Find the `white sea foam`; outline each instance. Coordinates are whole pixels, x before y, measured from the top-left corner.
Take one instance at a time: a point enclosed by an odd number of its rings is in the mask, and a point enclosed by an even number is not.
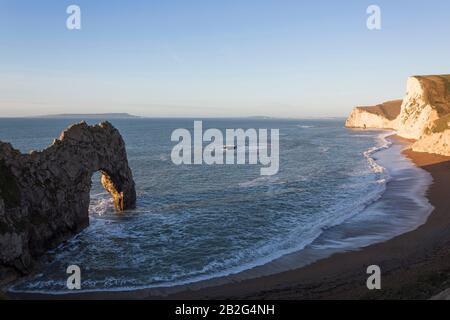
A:
[[[159,160],[163,162],[166,162],[170,160],[170,156],[168,154],[164,153],[159,155]]]
[[[389,180],[388,174],[387,173],[384,167],[380,166],[372,156],[376,153],[382,150],[389,148],[392,144],[392,142],[388,141],[386,138],[394,133],[390,132],[388,133],[384,133],[379,135],[378,137],[379,141],[378,145],[371,148],[363,153],[365,158],[366,158],[371,168],[375,173],[379,173],[383,174],[387,176],[387,180]]]
[[[240,187],[246,187],[244,188],[254,187],[273,184],[279,181],[280,179],[276,176],[262,176],[258,177],[249,181],[244,182],[240,183],[239,184]]]
[[[89,207],[89,212],[92,214],[101,216],[101,215],[105,214],[108,210],[109,209],[113,208],[113,200],[109,194],[105,193],[101,193],[99,194],[91,195],[92,198]]]
[[[330,149],[330,147],[324,146],[320,146],[318,147],[319,151],[321,151],[323,153],[327,153]]]

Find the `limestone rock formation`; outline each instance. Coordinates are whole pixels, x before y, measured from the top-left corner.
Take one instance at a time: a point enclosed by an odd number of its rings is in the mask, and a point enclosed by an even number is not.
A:
[[[447,156],[450,156],[450,114],[437,120],[425,129],[423,134],[420,139],[415,142],[412,146],[413,151],[421,152],[434,153]]]
[[[403,137],[411,139],[420,139],[425,132],[425,129],[433,125],[434,122],[450,113],[450,75],[442,75],[438,76],[420,76],[410,77],[407,82],[407,92],[402,104],[401,111],[398,121],[398,134]]]
[[[22,154],[7,143],[0,142],[0,284],[14,278],[18,275],[27,273],[31,270],[37,258],[47,250],[55,247],[84,229],[89,223],[88,211],[90,199],[91,177],[97,171],[101,171],[103,184],[113,197],[116,209],[120,211],[134,207],[136,199],[135,185],[128,163],[125,144],[119,132],[108,121],[92,127],[83,122],[72,126],[62,133],[59,139],[55,140],[51,146],[40,152],[35,151],[28,154]]]
[[[398,102],[389,104],[384,104],[379,106],[362,108],[360,107],[355,108],[347,120],[346,126],[354,128],[370,128],[393,129],[397,130],[397,134],[405,138],[417,140],[412,146],[414,151],[433,153],[450,156],[450,75],[435,75],[431,76],[418,76],[410,77],[407,82],[407,93],[398,111]],[[395,114],[399,115],[395,119],[392,118]]]
[[[354,108],[352,112],[348,118],[345,125],[350,128],[373,128],[394,129],[396,125],[395,121],[400,113],[400,108],[403,100],[393,100],[395,101],[390,101],[374,106],[362,107],[358,107]]]

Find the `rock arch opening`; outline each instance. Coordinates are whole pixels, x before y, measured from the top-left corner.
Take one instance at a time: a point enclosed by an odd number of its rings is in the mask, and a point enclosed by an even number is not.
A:
[[[91,177],[90,202],[90,206],[102,205],[107,198],[109,204],[106,206],[110,208],[110,203],[112,203],[114,208],[116,212],[121,212],[125,210],[124,201],[124,193],[120,190],[115,181],[112,174],[107,171],[108,170],[100,169],[94,172]],[[105,195],[105,192],[108,193],[108,199]],[[99,207],[96,211],[101,211]],[[103,210],[107,210],[106,209],[103,205]]]

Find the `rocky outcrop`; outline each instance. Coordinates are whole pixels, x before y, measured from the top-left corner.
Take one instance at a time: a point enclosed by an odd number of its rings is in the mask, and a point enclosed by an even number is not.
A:
[[[79,232],[89,224],[88,212],[90,197],[91,180],[93,173],[100,171],[102,175],[102,183],[114,198],[115,207],[119,211],[134,207],[136,199],[135,184],[128,164],[125,144],[119,132],[108,121],[92,127],[83,122],[72,126],[62,133],[59,139],[56,139],[50,147],[40,152],[32,152],[28,154],[22,154],[7,143],[0,142],[0,283],[29,272],[37,258],[47,250],[56,246]]]
[[[401,105],[398,115],[395,119],[387,116],[386,112],[381,112],[387,109],[391,110],[391,116],[398,112],[397,105],[385,105],[384,110],[380,110],[379,106],[364,108],[355,108],[349,117],[346,123],[346,127],[359,128],[370,128],[393,129],[397,130],[397,134],[402,137],[416,140],[412,147],[414,151],[434,153],[450,157],[450,75],[434,75],[432,76],[418,76],[410,77],[407,82],[407,93]]]
[[[375,106],[359,107],[355,107],[350,115],[347,120],[345,126],[351,128],[373,128],[394,129],[396,125],[395,126],[395,121],[399,115],[401,108],[402,100],[396,100],[394,101],[389,101]]]

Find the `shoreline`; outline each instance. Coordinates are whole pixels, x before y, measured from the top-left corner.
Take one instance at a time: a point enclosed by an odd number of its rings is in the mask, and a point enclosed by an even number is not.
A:
[[[450,287],[450,207],[450,199],[446,193],[450,188],[450,157],[415,152],[407,148],[403,152],[414,164],[430,173],[434,179],[427,192],[427,197],[434,208],[426,223],[414,230],[403,234],[385,242],[371,245],[358,251],[339,253],[302,268],[274,275],[213,288],[207,288],[194,292],[185,292],[168,296],[172,299],[218,299],[222,298],[241,299],[401,299],[429,299]],[[367,291],[365,267],[374,264],[380,265],[382,273],[382,291]]]
[[[8,293],[8,297],[15,299],[165,299],[211,299],[224,298],[247,299],[343,299],[371,297],[376,298],[385,298],[386,291],[370,292],[365,287],[366,278],[365,267],[372,264],[377,264],[381,266],[383,283],[389,287],[397,287],[402,284],[407,286],[410,281],[400,281],[405,277],[398,277],[405,273],[404,267],[424,260],[431,252],[428,248],[440,247],[445,250],[445,246],[438,245],[445,240],[450,241],[450,217],[445,217],[445,208],[449,207],[450,200],[447,200],[440,194],[449,189],[450,178],[450,158],[427,154],[420,154],[408,150],[403,153],[417,165],[430,173],[434,180],[428,191],[428,197],[435,208],[429,217],[426,223],[415,230],[399,235],[392,239],[365,247],[357,251],[334,253],[329,257],[316,261],[309,265],[290,270],[267,275],[263,274],[253,274],[253,278],[238,277],[232,275],[221,278],[206,280],[209,284],[202,282],[187,284],[178,287],[139,289],[127,291],[108,291],[86,292],[53,295],[49,294],[27,293]],[[436,229],[445,225],[441,223],[435,224],[435,219],[447,221],[447,238],[442,231]],[[430,291],[429,298],[446,288],[437,288]],[[447,261],[443,266],[450,268],[450,249]],[[435,192],[438,184],[441,193]],[[398,138],[399,143],[406,140]],[[389,276],[393,281],[387,280]],[[394,293],[391,298],[396,298]],[[448,178],[446,182],[443,176]]]

